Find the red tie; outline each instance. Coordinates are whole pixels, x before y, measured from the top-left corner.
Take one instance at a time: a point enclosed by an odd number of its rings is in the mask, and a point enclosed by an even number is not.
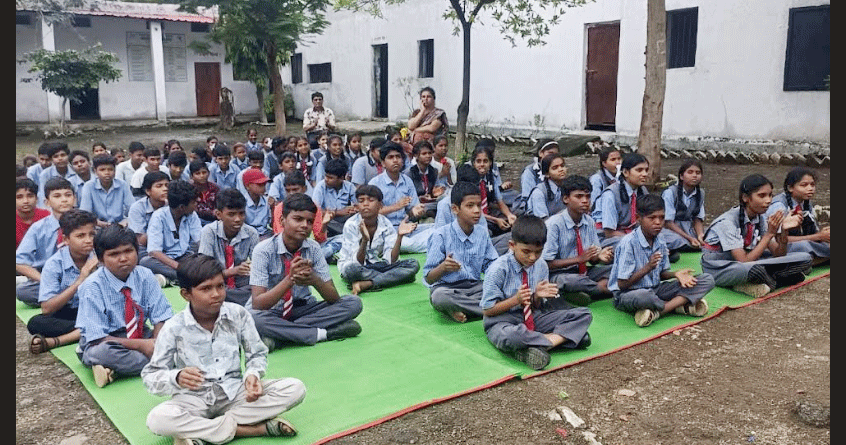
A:
[[[636,221],[636,200],[637,196],[636,189],[632,194],[630,200],[630,220],[629,229],[630,229],[635,225]]]
[[[748,247],[751,243],[753,239],[753,226],[751,222],[747,222],[746,225],[746,232],[744,236],[744,247]]]
[[[584,251],[581,239],[580,231],[578,226],[576,226],[575,229],[576,247],[577,251],[577,255],[581,256]],[[578,268],[579,274],[583,275],[586,274],[587,270],[586,264],[583,262],[578,262]]]
[[[428,177],[425,173],[424,175],[423,173],[422,178],[424,189],[424,194],[428,193],[429,191],[429,184]]]
[[[301,160],[300,163],[302,170],[303,174],[306,178],[308,181],[308,177],[306,160]]]
[[[226,264],[225,265],[226,269],[230,268],[234,266],[234,247],[227,243],[224,248],[225,260]],[[226,283],[227,287],[231,288],[235,288],[235,279],[234,275],[226,278]]]
[[[376,165],[377,173],[380,174],[383,172],[383,167],[381,163],[377,163]]]
[[[481,180],[480,183],[481,206],[482,211],[485,215],[489,213],[488,206],[487,195],[486,184],[485,180]]]
[[[283,309],[282,318],[287,320],[290,316],[293,304],[292,295],[292,288],[289,288],[283,296]],[[290,260],[285,257],[283,257],[285,268],[285,275],[288,275],[291,265],[292,259],[300,256],[300,251],[298,250],[293,256]]]
[[[127,338],[134,339],[141,338],[143,330],[142,325],[144,317],[143,314],[143,309],[131,298],[131,290],[128,286],[121,289],[121,291],[125,298],[125,318]]]
[[[531,302],[523,307],[523,312],[524,322],[528,330],[535,330],[534,321],[532,313]],[[528,286],[528,279],[526,270],[521,270],[522,278],[522,284]]]
[[[798,214],[801,214],[803,210],[802,209],[802,204],[800,203],[801,204],[797,204],[795,208],[795,212]]]
[[[63,233],[61,229],[59,229],[56,242],[56,247],[57,249],[63,246],[64,244],[63,237]]]

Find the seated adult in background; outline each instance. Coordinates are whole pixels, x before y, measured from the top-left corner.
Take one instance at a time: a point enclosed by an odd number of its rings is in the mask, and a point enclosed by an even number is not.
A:
[[[421,108],[414,110],[408,122],[407,126],[411,133],[409,141],[412,145],[423,139],[430,140],[437,136],[446,135],[448,128],[448,121],[444,110],[435,107],[435,93],[433,89],[427,86],[419,91]]]
[[[303,121],[303,130],[312,145],[313,145],[321,131],[336,131],[335,118],[333,111],[327,107],[323,107],[323,95],[319,92],[314,92],[311,96],[313,106],[304,112]]]

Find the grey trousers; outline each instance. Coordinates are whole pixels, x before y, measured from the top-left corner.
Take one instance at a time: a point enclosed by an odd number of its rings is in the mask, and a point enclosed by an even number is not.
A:
[[[830,243],[805,240],[804,241],[800,241],[789,243],[787,247],[787,253],[802,252],[808,253],[817,258],[830,258]]]
[[[160,436],[197,439],[217,444],[225,443],[233,440],[238,425],[250,425],[272,419],[298,405],[305,398],[306,388],[301,380],[294,378],[261,380],[264,393],[254,402],[246,402],[245,392],[243,384],[234,399],[230,401],[219,386],[214,386],[216,401],[210,405],[196,395],[188,393],[175,394],[171,399],[156,406],[148,414],[146,423],[151,432]]]
[[[18,300],[32,307],[40,307],[40,303],[38,302],[38,298],[40,286],[40,281],[35,281],[29,280],[16,286],[16,295]]]
[[[688,240],[677,233],[664,227],[659,233],[659,237],[666,243],[669,251],[674,251],[685,248],[689,248],[693,249]],[[691,221],[675,221],[676,224],[683,230],[695,238],[696,235]]]
[[[226,294],[225,301],[232,302],[244,306],[251,296],[252,287],[249,284],[249,276],[235,276],[235,287],[233,288],[226,287]]]
[[[346,265],[340,275],[343,279],[349,283],[353,283],[359,281],[372,281],[373,284],[372,289],[382,289],[389,287],[414,281],[415,276],[420,267],[417,259],[409,258],[389,264],[386,262],[380,262],[367,265],[362,265],[358,263],[353,263]]]
[[[127,348],[115,342],[103,341],[96,344],[88,344],[81,353],[77,349],[77,354],[83,364],[89,367],[96,365],[100,365],[113,370],[116,374],[128,376],[140,376],[143,367],[149,362],[149,358],[144,354],[138,351]],[[145,325],[142,338],[152,338],[152,331]],[[122,330],[109,335],[116,337],[126,337],[126,332]]]
[[[592,321],[592,314],[588,308],[579,307],[568,309],[552,310],[534,309],[533,314],[535,329],[529,331],[524,322],[522,312],[511,311],[492,317],[484,317],[484,328],[489,341],[498,349],[505,352],[511,352],[529,347],[549,348],[551,344],[543,334],[553,333],[563,337],[567,340],[561,346],[565,348],[575,348],[585,336]]]
[[[616,309],[626,312],[632,313],[642,309],[663,310],[666,302],[679,295],[684,297],[693,305],[703,298],[705,294],[715,287],[714,278],[709,274],[703,273],[695,276],[697,282],[692,288],[683,288],[677,280],[663,281],[655,288],[645,288],[613,292],[613,304]]]
[[[608,279],[612,265],[598,265],[594,266],[589,266],[585,275],[578,274],[578,268],[572,268],[566,269],[549,273],[549,281],[557,284],[562,292],[585,292],[591,295],[598,294],[597,282],[603,279]]]
[[[428,240],[431,236],[431,231],[434,230],[434,223],[425,223],[423,224],[418,224],[417,228],[410,234],[403,236],[401,243],[401,253],[426,253]]]
[[[483,289],[483,285],[482,281],[463,281],[458,283],[445,283],[436,285],[430,289],[430,302],[435,309],[447,315],[450,315],[455,312],[462,312],[469,318],[473,317],[477,318],[481,318],[483,314],[480,305]]]
[[[291,313],[290,319],[283,319],[281,309],[272,309],[263,310],[249,309],[254,319],[257,330],[260,335],[295,344],[314,345],[317,341],[317,328],[327,329],[355,318],[360,314],[362,307],[361,299],[354,295],[344,295],[336,302],[331,304],[325,301],[316,301],[313,297],[310,301],[300,300],[295,300]]]
[[[793,252],[777,257],[773,257],[767,252],[756,261],[740,262],[733,259],[730,252],[717,252],[703,251],[701,258],[702,271],[712,275],[717,286],[728,287],[747,282],[749,270],[756,265],[763,265],[771,276],[778,270],[807,263],[809,269],[812,261],[811,253],[803,252]]]
[[[171,268],[170,266],[166,265],[159,260],[149,255],[139,260],[139,265],[149,268],[154,274],[160,274],[164,276],[169,280],[176,281],[177,279],[176,269]],[[190,250],[181,256],[173,259],[178,262],[187,255],[190,255],[194,252]]]

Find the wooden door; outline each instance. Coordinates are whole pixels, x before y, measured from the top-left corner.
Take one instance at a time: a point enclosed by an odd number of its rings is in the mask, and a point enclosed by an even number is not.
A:
[[[619,40],[620,30],[619,23],[592,25],[588,27],[588,42],[586,72],[586,129],[615,131],[617,81],[619,50]]]
[[[194,62],[195,78],[195,87],[197,107],[197,116],[218,116],[220,113],[220,101],[219,97],[221,85],[220,66],[219,62]]]

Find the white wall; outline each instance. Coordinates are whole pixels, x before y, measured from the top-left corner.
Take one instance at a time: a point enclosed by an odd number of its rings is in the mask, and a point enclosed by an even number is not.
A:
[[[693,0],[667,0],[666,9],[699,7],[696,66],[668,70],[663,126],[664,136],[704,136],[747,139],[800,140],[828,143],[830,135],[829,92],[782,92],[789,8],[825,4],[810,0],[716,0],[708,2]],[[644,52],[646,37],[646,2],[641,0],[599,0],[581,7],[569,9],[546,38],[547,45],[528,49],[522,41],[514,48],[501,37],[494,20],[484,15],[472,28],[470,122],[491,126],[500,125],[515,128],[532,128],[536,115],[542,116],[547,131],[578,130],[585,127],[585,96],[586,24],[620,22],[620,41],[616,120],[617,133],[636,135],[639,129],[644,81]],[[368,118],[372,116],[372,44],[388,43],[389,58],[389,119],[407,119],[409,110],[400,88],[395,83],[398,78],[417,75],[417,40],[434,38],[435,78],[416,80],[414,91],[427,84],[437,91],[437,106],[446,110],[453,126],[461,96],[462,37],[452,35],[453,24],[440,17],[450,4],[444,0],[422,0],[385,8],[385,18],[374,18],[364,13],[337,12],[329,15],[331,26],[307,46],[302,46],[304,83],[293,86],[298,117],[310,104],[310,92],[323,91],[326,105],[343,118]],[[332,62],[333,82],[309,85],[307,64]],[[283,68],[285,82],[290,82],[290,67]]]

